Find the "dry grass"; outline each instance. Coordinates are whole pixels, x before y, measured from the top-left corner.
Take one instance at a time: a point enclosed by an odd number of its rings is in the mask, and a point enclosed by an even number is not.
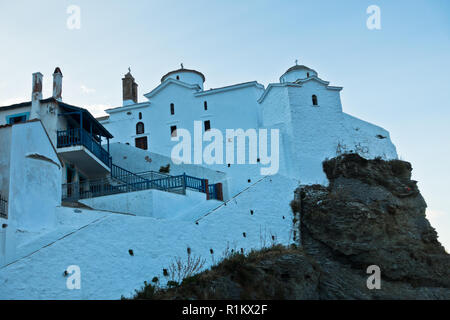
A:
[[[243,289],[241,298],[250,298],[258,289],[259,284],[254,281],[256,265],[263,260],[271,259],[284,254],[302,252],[294,245],[288,247],[280,245],[273,246],[259,250],[253,250],[246,254],[234,251],[226,251],[226,255],[222,261],[209,269],[197,274],[190,273],[183,270],[195,270],[200,265],[198,258],[192,257],[189,263],[178,263],[182,259],[176,259],[169,272],[174,279],[179,279],[186,274],[191,274],[181,280],[179,285],[166,288],[161,288],[156,285],[145,283],[144,287],[137,291],[133,299],[183,299],[190,297],[197,299],[214,299],[218,298],[217,293],[211,290],[211,283],[224,279],[231,278],[235,282]]]

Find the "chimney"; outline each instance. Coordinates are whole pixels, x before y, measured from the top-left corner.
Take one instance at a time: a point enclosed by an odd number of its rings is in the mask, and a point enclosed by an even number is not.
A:
[[[123,90],[123,105],[130,105],[137,102],[138,101],[137,96],[138,88],[137,90],[138,85],[135,83],[135,79],[134,78],[129,71],[124,77],[122,80]]]
[[[54,72],[53,77],[53,98],[59,101],[62,101],[62,80],[63,76],[59,67],[57,67]]]
[[[40,119],[40,101],[42,98],[42,89],[43,75],[39,72],[32,74],[32,102],[30,115],[30,119]]]

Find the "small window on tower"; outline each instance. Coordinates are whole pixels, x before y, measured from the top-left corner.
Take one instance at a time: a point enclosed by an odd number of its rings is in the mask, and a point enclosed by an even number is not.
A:
[[[312,98],[313,105],[316,106],[318,105],[318,100],[316,95],[313,95]]]
[[[307,77],[309,78],[310,77],[310,73],[308,71],[307,73]]]
[[[207,101],[204,101],[204,110],[208,110],[208,108]]]
[[[143,119],[142,118],[142,114],[143,113],[139,112],[139,120]]]
[[[170,105],[170,111],[171,115],[174,115],[175,113],[174,105],[172,102]]]
[[[177,74],[176,79],[179,80],[180,80],[180,78]]]
[[[136,134],[143,134],[145,131],[144,127],[144,123],[140,122],[139,121],[136,125]]]
[[[171,126],[171,136],[173,137],[177,137],[177,127],[175,126]]]
[[[210,130],[211,129],[210,120],[208,120],[204,122],[204,126],[205,132]]]

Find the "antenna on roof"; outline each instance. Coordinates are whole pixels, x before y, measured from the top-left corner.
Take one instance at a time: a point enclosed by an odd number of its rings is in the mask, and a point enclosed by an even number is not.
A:
[[[128,67],[128,70],[130,74],[131,72],[131,67]]]
[[[184,66],[182,62],[181,65],[181,69],[184,69]]]
[[[298,60],[296,58],[295,63],[296,67],[298,64]]]

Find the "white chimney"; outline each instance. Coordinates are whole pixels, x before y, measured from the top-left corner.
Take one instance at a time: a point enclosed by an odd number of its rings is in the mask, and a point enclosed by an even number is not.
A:
[[[59,101],[62,101],[62,80],[63,76],[59,67],[57,67],[54,72],[53,77],[53,98],[54,98]]]
[[[30,115],[30,119],[40,119],[40,101],[42,98],[42,85],[43,75],[39,72],[32,74],[32,102]]]

